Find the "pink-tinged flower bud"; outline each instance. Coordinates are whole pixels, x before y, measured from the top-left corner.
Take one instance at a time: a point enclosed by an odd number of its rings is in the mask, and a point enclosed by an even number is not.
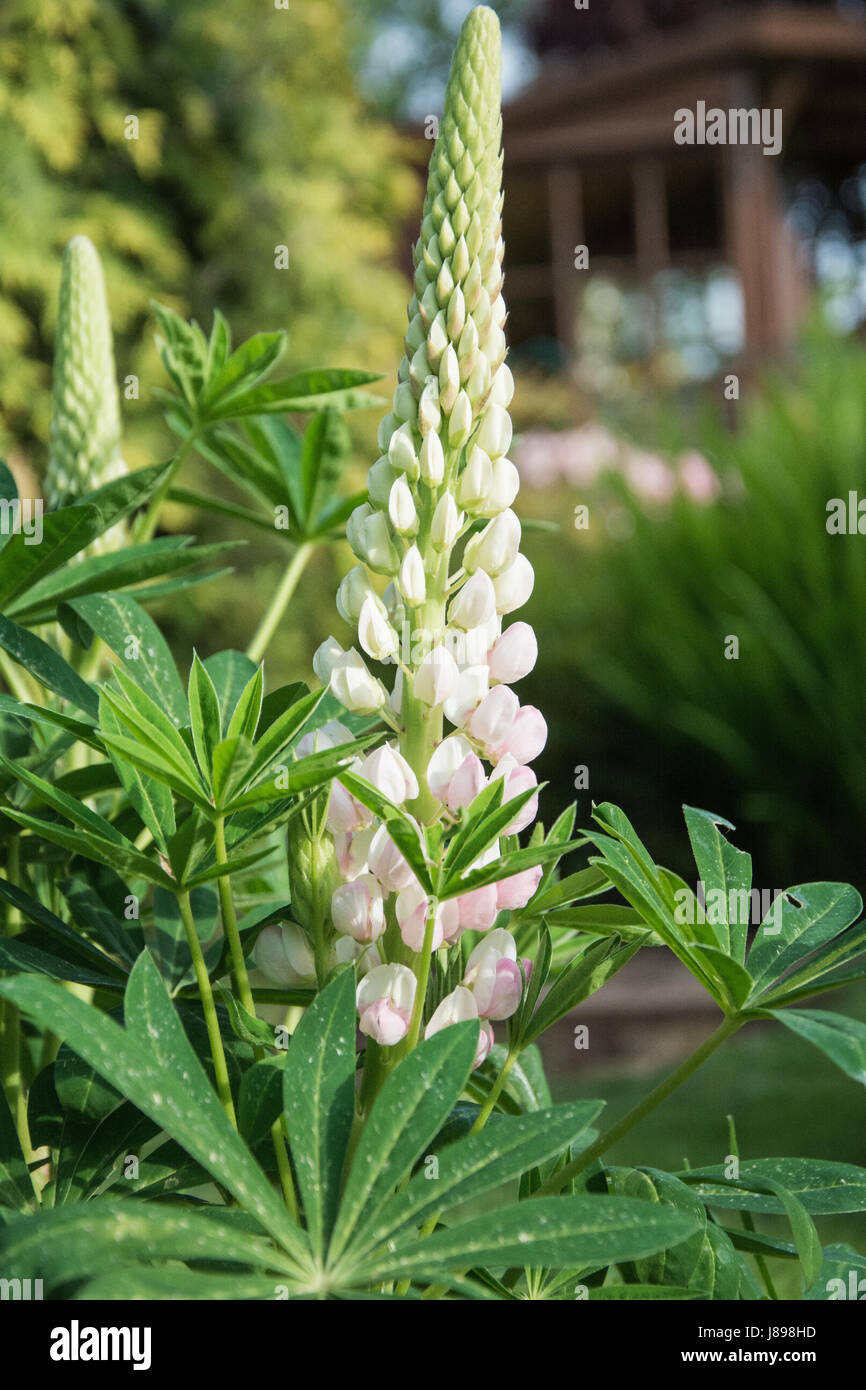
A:
[[[451,653],[440,643],[422,660],[415,674],[413,688],[415,697],[431,707],[442,704],[453,692],[458,680],[458,668]]]
[[[470,753],[456,771],[448,786],[445,799],[450,810],[455,811],[470,804],[486,785],[487,781],[481,761],[474,753]]]
[[[375,832],[368,852],[368,862],[369,870],[375,877],[385,892],[396,892],[407,887],[416,878],[413,871],[393,841],[385,826],[381,825]]]
[[[494,924],[499,913],[496,884],[490,884],[461,895],[457,899],[460,925],[465,930],[487,932]]]
[[[493,516],[511,507],[519,491],[520,477],[516,466],[508,458],[501,458],[492,463],[490,485],[481,509],[482,515]]]
[[[418,796],[419,790],[417,779],[410,765],[397,748],[391,745],[383,745],[365,758],[361,764],[359,771],[360,776],[373,785],[386,797],[395,804],[400,805],[407,799],[412,800]]]
[[[510,625],[492,647],[489,654],[488,661],[491,681],[512,684],[531,672],[536,663],[538,652],[537,641],[532,627],[524,622],[517,622]]]
[[[507,411],[500,405],[494,403],[488,406],[481,424],[477,439],[478,445],[493,459],[507,454],[512,438],[512,424]]]
[[[488,684],[489,672],[485,663],[468,667],[461,671],[452,694],[444,703],[444,714],[455,725],[462,726],[488,693]]]
[[[360,1016],[359,1027],[362,1032],[383,1046],[392,1046],[400,1042],[408,1032],[414,1004],[417,982],[414,973],[406,966],[393,964],[374,967],[361,981],[356,992],[356,1004]]]
[[[479,533],[467,542],[463,557],[464,568],[470,573],[478,569],[483,569],[494,579],[512,567],[517,557],[521,536],[520,522],[515,513],[509,509],[499,514]]]
[[[337,964],[355,963],[356,978],[360,980],[374,968],[381,967],[382,963],[377,946],[372,943],[365,946],[348,936],[339,936],[334,943],[334,956]]]
[[[459,985],[439,1005],[425,1028],[425,1039],[453,1024],[478,1018],[478,1012],[472,992]],[[489,1024],[481,1023],[478,1045],[472,1068],[478,1067],[487,1057],[493,1044],[493,1035]]]
[[[468,726],[470,734],[480,742],[486,751],[498,749],[506,739],[513,725],[519,709],[519,700],[510,688],[504,685],[499,685],[494,687],[482,701],[471,717]]]
[[[398,650],[398,636],[388,621],[383,602],[376,594],[370,594],[364,599],[358,621],[358,634],[360,644],[369,657],[378,661],[386,661]]]
[[[412,536],[418,531],[418,518],[413,498],[405,476],[399,474],[390,490],[388,500],[388,514],[394,529],[402,536]]]
[[[326,819],[326,827],[330,833],[337,835],[351,834],[369,825],[371,817],[369,811],[353,798],[341,783],[335,781],[331,784]]]
[[[420,885],[415,880],[400,891],[396,897],[395,909],[402,939],[411,950],[420,952],[424,945],[429,905],[428,899]],[[432,941],[432,949],[436,950],[442,945],[444,938],[443,922],[441,905],[437,905],[434,921]]]
[[[331,915],[336,931],[363,943],[375,941],[382,935],[386,925],[382,892],[374,877],[367,872],[351,882],[339,885],[334,891],[331,901]]]
[[[454,498],[450,492],[445,492],[439,500],[435,509],[431,525],[431,543],[438,552],[450,549],[458,538],[465,520],[464,515],[458,508]]]
[[[492,486],[493,471],[491,462],[487,454],[476,446],[472,449],[466,465],[458,480],[457,491],[457,498],[461,506],[472,514],[481,510],[485,504]]]
[[[270,980],[279,985],[289,986],[315,984],[316,976],[315,959],[304,931],[294,922],[273,923],[265,928],[257,939],[255,950],[255,961],[257,966]]]
[[[373,714],[385,703],[386,692],[381,683],[372,676],[360,654],[353,648],[340,657],[331,671],[329,684],[333,695],[351,712]]]
[[[445,465],[443,446],[439,435],[431,430],[426,436],[421,447],[419,458],[421,480],[431,487],[437,487],[443,482]]]
[[[512,755],[518,763],[523,764],[533,761],[541,752],[546,745],[548,732],[546,722],[538,709],[533,706],[525,706],[520,709],[511,728],[503,742],[496,751],[497,759],[507,753]]]
[[[440,801],[445,802],[450,782],[463,763],[473,752],[471,745],[462,735],[455,734],[447,737],[436,748],[429,761],[426,774],[428,786],[432,794]]]
[[[344,881],[352,881],[368,871],[367,856],[377,827],[368,822],[363,829],[350,833],[334,834],[334,847],[338,868]]]
[[[306,757],[315,752],[327,750],[353,740],[354,734],[338,721],[332,719],[319,728],[304,735],[298,742],[297,751],[299,758]]]
[[[399,590],[406,602],[412,607],[417,607],[426,600],[426,579],[423,561],[417,545],[413,544],[407,551],[401,564],[398,579]]]
[[[509,568],[494,577],[497,611],[501,614],[509,613],[522,606],[530,598],[534,585],[534,572],[531,564],[524,555],[518,554]]]
[[[503,798],[505,803],[523,792],[537,786],[537,777],[530,767],[519,765],[510,754],[505,754],[498,763],[491,775],[491,781],[499,777],[505,777],[505,786]],[[538,809],[538,798],[537,794],[525,804],[505,830],[505,834],[517,834],[534,820]]]
[[[449,622],[464,630],[469,630],[487,622],[495,615],[496,601],[492,579],[483,569],[479,569],[464,585],[452,601],[449,610]]]
[[[328,685],[332,672],[338,661],[345,656],[344,650],[333,636],[329,636],[318,648],[313,657],[313,668],[316,675],[322,685]]]
[[[496,885],[498,906],[500,910],[517,910],[526,906],[535,894],[542,875],[542,866],[535,866],[500,881]]]
[[[473,992],[479,1017],[502,1021],[513,1015],[520,1003],[524,982],[523,974],[517,961],[515,941],[507,931],[499,929],[492,932],[474,949],[469,958],[463,984]]]

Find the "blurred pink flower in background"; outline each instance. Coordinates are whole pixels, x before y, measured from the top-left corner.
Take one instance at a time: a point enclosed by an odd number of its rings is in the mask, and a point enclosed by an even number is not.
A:
[[[517,441],[513,453],[523,483],[538,490],[557,482],[589,486],[604,472],[620,472],[635,496],[642,502],[659,505],[669,502],[678,490],[693,501],[705,506],[715,500],[722,492],[720,479],[702,453],[689,449],[680,455],[675,468],[653,453],[639,449],[620,439],[598,422],[590,421],[578,428],[561,431],[534,430],[528,432]]]

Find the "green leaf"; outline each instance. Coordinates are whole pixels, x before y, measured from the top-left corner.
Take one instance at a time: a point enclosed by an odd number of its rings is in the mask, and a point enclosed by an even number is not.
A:
[[[272,332],[260,332],[244,342],[209,380],[202,397],[202,403],[206,408],[218,401],[222,407],[229,405],[233,397],[250,388],[268,373],[279,357],[285,344],[286,335],[283,330]]]
[[[761,1183],[777,1183],[797,1197],[805,1209],[813,1215],[828,1215],[866,1210],[866,1168],[834,1161],[791,1158],[773,1158],[741,1161],[738,1180],[725,1183],[726,1171],[722,1165],[684,1171],[677,1176],[695,1190],[706,1206],[784,1215],[784,1205],[778,1197],[761,1190]],[[750,1180],[754,1177],[757,1189],[750,1189]]]
[[[118,753],[117,748],[109,745],[108,752],[120,780],[131,802],[163,853],[167,852],[167,842],[175,830],[174,806],[170,791],[159,781],[141,771]],[[122,725],[107,701],[101,701],[100,721],[105,733],[115,736],[122,735]]]
[[[780,1008],[767,1010],[777,1020],[824,1052],[840,1069],[855,1080],[866,1086],[866,1024],[858,1020],[832,1012],[815,1010],[801,1011]]]
[[[314,416],[304,432],[301,459],[301,473],[303,496],[303,515],[308,535],[314,527],[322,500],[333,491],[351,449],[351,440],[342,416],[334,408],[326,408]]]
[[[6,1097],[4,1088],[0,1085],[0,1207],[13,1208],[23,1211],[30,1209],[35,1205],[35,1196],[26,1161],[22,1152],[15,1125]]]
[[[240,1202],[301,1266],[306,1259],[303,1238],[248,1150],[230,1124],[179,1021],[164,984],[151,958],[144,952],[130,976],[125,1005],[126,1029],[52,982],[30,976],[0,982],[0,995],[11,999],[30,1017],[63,1037],[69,1046],[176,1141]]]
[[[699,962],[715,985],[711,992],[725,1011],[731,1013],[738,1011],[749,996],[754,982],[746,968],[724,950],[696,942],[688,944],[692,960]]]
[[[646,946],[658,946],[663,944],[657,934],[645,924],[642,917],[634,909],[611,904],[600,903],[591,906],[562,908],[548,915],[547,924],[551,931],[559,929],[603,936],[618,935],[624,940],[635,940]]]
[[[242,693],[258,669],[255,663],[242,652],[234,650],[227,650],[215,654],[205,659],[203,664],[217,692],[222,714],[222,733],[223,737],[227,734],[229,723]]]
[[[98,706],[98,697],[96,691],[81,679],[69,664],[51,647],[41,639],[0,614],[0,647],[19,664],[29,671],[42,686],[64,699],[92,718],[96,717]]]
[[[498,1209],[494,1223],[487,1214],[439,1231],[420,1241],[413,1235],[364,1263],[360,1272],[365,1279],[406,1278],[434,1280],[444,1272],[480,1266],[543,1265],[557,1268],[570,1267],[596,1268],[625,1260],[639,1259],[687,1238],[697,1227],[688,1215],[629,1198],[573,1196],[532,1199]]]
[[[56,613],[58,605],[77,597],[98,593],[102,594],[146,581],[154,577],[184,571],[243,542],[224,541],[202,546],[193,546],[192,537],[171,536],[108,554],[88,557],[47,577],[13,602],[8,609],[9,616],[26,625],[49,621]]]
[[[223,987],[217,986],[217,990],[220,1001],[226,1008],[232,1030],[240,1040],[253,1046],[273,1047],[275,1043],[274,1026],[251,1014],[239,1003],[231,992]]]
[[[77,959],[50,953],[29,941],[27,932],[12,938],[0,938],[0,969],[42,975],[59,980],[73,982],[98,988],[120,991],[123,987],[123,977],[82,964]]]
[[[497,1124],[447,1146],[438,1154],[438,1172],[434,1181],[423,1171],[416,1174],[402,1191],[391,1197],[380,1210],[369,1212],[352,1245],[352,1251],[370,1250],[390,1240],[407,1226],[418,1227],[432,1214],[447,1210],[460,1203],[477,1201],[479,1197],[517,1179],[522,1173],[557,1156],[564,1149],[577,1144],[602,1109],[602,1102],[580,1101],[503,1119]]]
[[[837,936],[858,918],[862,909],[862,900],[855,888],[843,883],[822,882],[799,885],[786,890],[781,901],[777,900],[759,928],[749,954],[749,969],[755,982],[754,997],[766,991],[767,987],[812,952]]]
[[[18,1278],[42,1278],[49,1293],[70,1283],[132,1261],[219,1261],[281,1272],[290,1277],[295,1270],[287,1257],[269,1242],[238,1228],[233,1222],[173,1205],[97,1199],[82,1205],[62,1206],[22,1218],[0,1229],[0,1257],[5,1268],[14,1269]]]
[[[595,865],[566,877],[535,896],[521,914],[530,917],[538,916],[570,903],[608,891],[610,887],[610,883],[603,871]]]
[[[329,1251],[329,1260],[335,1259],[347,1244],[358,1222],[371,1222],[442,1127],[460,1095],[471,1071],[478,1042],[478,1022],[472,1020],[444,1029],[422,1043],[398,1063],[386,1081],[367,1118],[349,1171]]]
[[[365,407],[378,403],[377,398],[357,388],[379,379],[379,374],[339,369],[325,369],[302,372],[275,383],[257,386],[234,395],[227,400],[216,402],[209,412],[209,418],[215,420],[270,413],[312,412],[330,406],[344,410]]]
[[[321,1255],[337,1213],[341,1176],[354,1116],[355,1038],[356,1029],[354,971],[345,968],[328,984],[305,1013],[293,1035],[284,1070],[284,1103],[287,1131],[313,1252]]]
[[[715,893],[721,910],[721,921],[712,923],[719,949],[744,964],[750,905],[749,894],[752,872],[750,856],[732,845],[720,832],[720,825],[733,830],[731,823],[709,812],[685,806],[683,811],[698,871],[706,894]]]
[[[316,709],[324,694],[324,689],[308,693],[298,700],[269,724],[255,745],[255,754],[250,771],[250,780],[261,774],[274,762],[276,758],[286,751],[295,736],[303,727]]]
[[[85,830],[80,825],[70,828],[6,807],[3,813],[18,824],[32,831],[39,837],[66,850],[73,855],[80,855],[112,868],[124,879],[142,877],[149,882],[172,887],[172,879],[153,861],[129,846],[129,841],[108,839]]]
[[[221,714],[218,696],[211,680],[195,651],[189,675],[188,698],[192,736],[199,768],[208,787],[212,786],[212,772],[214,751],[220,740],[221,726]]]
[[[176,726],[187,722],[188,716],[185,692],[167,644],[155,623],[130,595],[116,594],[91,595],[71,600],[69,605],[124,663],[135,681],[171,719]]]
[[[277,1057],[267,1057],[248,1068],[242,1077],[238,1098],[237,1113],[239,1130],[251,1149],[268,1135],[274,1122],[280,1117],[283,1107],[283,1071],[285,1063],[285,1053]]]
[[[251,779],[251,768],[254,760],[255,752],[253,744],[245,737],[233,736],[221,740],[214,749],[212,766],[213,770],[213,789],[215,805],[222,811],[228,810],[233,794],[239,793],[247,786]]]
[[[227,734],[227,738],[240,737],[252,741],[255,736],[261,714],[263,699],[263,669],[260,664],[254,671],[239,697],[230,719]]]
[[[623,943],[615,936],[592,943],[559,973],[533,1016],[527,1021],[525,1029],[520,1036],[521,1043],[532,1043],[557,1022],[566,1016],[580,1003],[598,990],[640,950],[640,942]]]

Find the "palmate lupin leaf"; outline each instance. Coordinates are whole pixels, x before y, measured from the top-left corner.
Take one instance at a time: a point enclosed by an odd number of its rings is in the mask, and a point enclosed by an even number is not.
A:
[[[121,428],[112,336],[104,278],[98,252],[87,237],[77,234],[68,244],[64,252],[55,348],[49,461],[44,481],[46,500],[51,510],[67,504],[126,472],[121,450]]]

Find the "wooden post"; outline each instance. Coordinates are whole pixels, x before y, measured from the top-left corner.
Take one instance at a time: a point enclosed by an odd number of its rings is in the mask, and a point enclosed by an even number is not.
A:
[[[584,231],[582,183],[579,171],[574,166],[554,165],[548,169],[548,212],[551,262],[552,314],[557,342],[569,354],[574,352],[576,341],[576,293],[578,278],[582,272],[575,269],[575,247],[584,244]]]
[[[655,276],[668,266],[670,257],[665,172],[662,162],[656,159],[639,159],[632,163],[632,188],[636,263],[639,282],[649,294],[651,306],[651,340],[656,345],[660,345],[660,305]]]

